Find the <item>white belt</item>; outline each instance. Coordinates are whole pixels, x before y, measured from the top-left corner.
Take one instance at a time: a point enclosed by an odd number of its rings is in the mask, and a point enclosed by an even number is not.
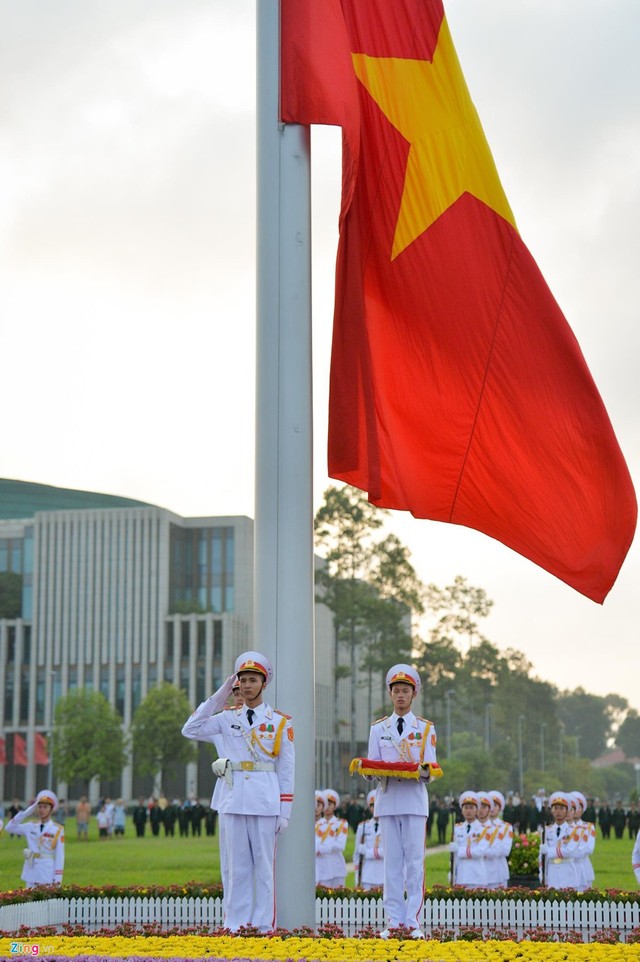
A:
[[[55,855],[51,854],[39,853],[34,852],[29,849],[24,849],[23,852],[24,857],[28,860],[39,859],[53,859]]]
[[[269,772],[275,772],[275,763],[271,762],[264,762],[243,761],[239,762],[230,762],[229,765],[232,771],[241,771],[248,772],[252,771]]]

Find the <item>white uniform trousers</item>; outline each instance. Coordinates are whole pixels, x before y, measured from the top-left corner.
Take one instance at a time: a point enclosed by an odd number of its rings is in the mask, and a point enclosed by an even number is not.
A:
[[[424,868],[426,829],[426,817],[422,815],[385,815],[379,817],[384,850],[384,881],[383,900],[388,927],[405,926],[412,930],[421,927],[424,900],[425,872]],[[404,899],[405,885],[407,895]]]
[[[242,926],[251,925],[263,931],[271,931],[276,925],[275,886],[276,816],[228,814],[223,815],[228,871],[228,886],[224,893],[225,917],[225,927],[235,932]]]
[[[218,829],[219,851],[221,878],[225,898],[228,890],[229,882],[229,874],[226,836],[225,829],[225,815],[218,813]]]

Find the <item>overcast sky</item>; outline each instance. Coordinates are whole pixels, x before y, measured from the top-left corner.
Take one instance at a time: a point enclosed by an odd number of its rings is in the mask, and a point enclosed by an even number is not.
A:
[[[2,476],[132,496],[185,515],[253,514],[255,262],[255,2],[238,0],[0,0],[0,359],[4,402]],[[483,0],[450,0],[446,7],[453,38],[521,233],[570,322],[598,384],[634,478],[639,478],[640,341],[637,319],[640,298],[638,229],[640,152],[640,3],[636,0]],[[565,689],[581,685],[595,694],[622,693],[639,709],[640,552],[635,544],[604,607],[597,606],[498,543],[473,531],[394,515],[389,525],[408,546],[421,579],[445,586],[459,573],[486,590],[496,605],[483,630],[497,646],[524,650],[540,676]],[[325,451],[329,355],[340,177],[339,132],[313,129],[315,504],[328,484]]]

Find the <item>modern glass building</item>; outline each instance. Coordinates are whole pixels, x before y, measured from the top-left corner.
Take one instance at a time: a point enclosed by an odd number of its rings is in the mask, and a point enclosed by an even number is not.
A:
[[[101,691],[119,713],[127,730],[136,708],[152,687],[165,680],[185,690],[194,707],[212,692],[231,671],[237,654],[253,646],[253,522],[248,516],[183,518],[165,509],[124,498],[0,479],[0,718],[7,764],[0,767],[0,798],[31,798],[52,777],[63,797],[76,797],[81,788],[59,784],[46,765],[36,764],[36,736],[51,733],[56,701],[75,687]],[[330,612],[319,603],[316,612],[316,764],[318,785],[328,784],[338,756],[349,750],[336,739],[332,693],[335,682],[333,628]],[[189,766],[162,788],[173,795],[210,794],[212,748],[201,744],[198,764]],[[128,798],[152,792],[152,780],[139,778],[129,764],[117,783],[93,785],[93,792]],[[360,711],[359,737],[365,746],[370,718]],[[24,739],[25,756],[19,754]]]

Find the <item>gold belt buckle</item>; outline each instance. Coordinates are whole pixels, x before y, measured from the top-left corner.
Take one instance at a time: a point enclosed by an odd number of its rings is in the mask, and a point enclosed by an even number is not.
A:
[[[254,762],[250,761],[242,761],[241,764],[241,770],[246,771],[253,771],[254,769]]]

